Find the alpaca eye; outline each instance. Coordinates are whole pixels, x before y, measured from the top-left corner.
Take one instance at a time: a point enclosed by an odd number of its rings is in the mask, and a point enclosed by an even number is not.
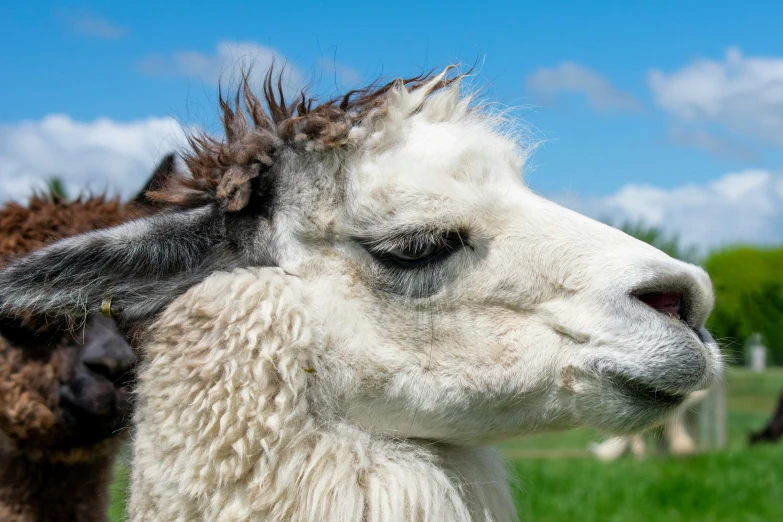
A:
[[[397,246],[381,251],[373,249],[371,251],[375,257],[385,264],[406,269],[422,267],[444,259],[457,250],[464,243],[458,233],[450,233],[439,237],[418,238],[414,237],[408,239]]]
[[[404,247],[393,249],[385,253],[385,256],[398,262],[419,262],[428,259],[439,252],[439,250],[446,247],[445,241],[441,238],[438,243],[420,244],[409,245]]]

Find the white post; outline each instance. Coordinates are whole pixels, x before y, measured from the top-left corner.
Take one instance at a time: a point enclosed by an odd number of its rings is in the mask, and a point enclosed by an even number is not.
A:
[[[721,380],[715,385],[713,390],[714,396],[714,400],[715,414],[714,418],[715,424],[715,449],[724,449],[727,443],[727,402],[725,381]]]
[[[710,427],[712,423],[711,418],[712,406],[711,408],[712,398],[712,392],[698,405],[697,415],[699,438],[699,445],[701,450],[707,450],[712,449],[712,440]]]
[[[760,333],[754,333],[747,339],[746,350],[747,363],[751,370],[756,373],[764,371],[766,364],[766,348],[763,343]]]
[[[751,368],[753,372],[759,373],[764,371],[766,366],[766,346],[758,344],[752,347],[751,350]]]
[[[727,418],[726,387],[725,382],[721,380],[710,389],[708,394],[700,404],[698,408],[697,420],[699,436],[699,445],[701,450],[717,450],[725,448],[727,441]]]

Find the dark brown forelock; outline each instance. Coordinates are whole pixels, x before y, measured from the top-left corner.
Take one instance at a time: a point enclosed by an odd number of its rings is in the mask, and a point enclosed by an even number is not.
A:
[[[314,101],[302,91],[297,101],[289,104],[285,99],[282,84],[283,71],[275,77],[271,68],[265,77],[263,92],[266,109],[252,91],[248,83],[248,74],[243,72],[241,85],[237,90],[232,103],[220,93],[219,102],[225,137],[219,140],[202,133],[188,136],[190,150],[183,156],[191,175],[180,174],[173,176],[162,189],[147,193],[150,199],[171,207],[190,208],[217,202],[228,212],[237,212],[248,204],[253,188],[253,181],[272,167],[278,150],[284,146],[310,151],[322,151],[346,145],[351,128],[360,124],[375,109],[383,110],[388,90],[399,84],[413,91],[434,78],[433,71],[405,79],[399,79],[380,85],[376,82],[363,89],[350,91],[342,96],[313,107]],[[432,91],[445,88],[463,75],[443,79]]]

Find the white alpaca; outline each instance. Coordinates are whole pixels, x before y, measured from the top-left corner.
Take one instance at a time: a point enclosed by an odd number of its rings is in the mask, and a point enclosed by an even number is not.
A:
[[[237,108],[223,104],[226,141],[199,140],[187,161],[194,179],[171,184],[152,197],[171,208],[166,214],[59,244],[18,262],[0,274],[5,309],[29,309],[74,315],[110,302],[120,322],[137,330],[154,320],[145,337],[145,362],[140,366],[130,514],[133,521],[508,521],[517,520],[503,464],[491,444],[521,434],[586,425],[617,432],[632,432],[670,415],[690,392],[708,387],[719,375],[721,364],[717,348],[703,327],[714,300],[709,279],[701,269],[675,260],[625,234],[548,202],[528,190],[519,178],[526,152],[501,128],[503,122],[459,94],[459,81],[445,81],[446,74],[403,82],[315,108],[288,105],[275,98],[270,80],[265,88],[270,117],[246,87],[243,92],[251,125]]]

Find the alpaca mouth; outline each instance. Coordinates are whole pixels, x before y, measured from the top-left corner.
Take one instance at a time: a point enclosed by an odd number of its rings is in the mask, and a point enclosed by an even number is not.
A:
[[[657,386],[647,383],[620,373],[613,373],[608,376],[613,387],[636,402],[642,402],[674,407],[678,406],[684,401],[688,394],[662,390]]]

